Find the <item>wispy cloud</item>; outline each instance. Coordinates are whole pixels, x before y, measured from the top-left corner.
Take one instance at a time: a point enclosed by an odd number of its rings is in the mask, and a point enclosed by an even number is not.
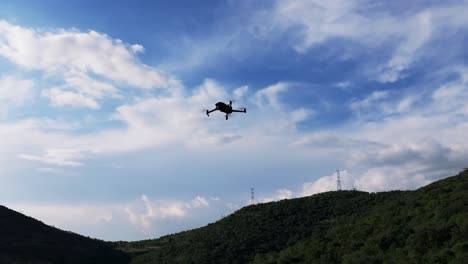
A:
[[[404,15],[399,12],[392,13],[376,8],[370,2],[348,1],[311,1],[278,1],[271,12],[264,12],[258,15],[256,26],[264,36],[273,36],[283,35],[287,32],[293,32],[299,36],[292,44],[297,52],[304,53],[324,42],[342,39],[349,41],[349,45],[357,43],[375,52],[390,44],[394,47],[387,59],[365,70],[372,74],[368,77],[384,83],[393,82],[405,77],[405,73],[422,54],[432,40],[440,38],[443,34],[452,34],[446,28],[457,29],[466,28],[467,19],[459,10],[466,8],[466,2],[462,1],[439,6],[422,7]]]
[[[83,163],[76,161],[83,157],[79,149],[50,149],[43,155],[37,155],[20,154],[20,158],[27,160],[36,161],[41,162],[47,164],[61,166],[69,166],[74,167],[83,165]]]

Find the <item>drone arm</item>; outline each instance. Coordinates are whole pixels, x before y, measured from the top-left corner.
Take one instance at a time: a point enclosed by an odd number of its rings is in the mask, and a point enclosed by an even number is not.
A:
[[[212,110],[207,110],[206,113],[208,117],[210,115],[208,114],[217,110],[217,108],[216,108]]]
[[[246,113],[246,109],[238,110],[234,110],[233,108],[232,112],[239,112]]]

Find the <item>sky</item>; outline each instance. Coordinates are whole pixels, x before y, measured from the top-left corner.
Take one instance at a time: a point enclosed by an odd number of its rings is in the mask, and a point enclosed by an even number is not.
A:
[[[356,189],[364,191],[412,190],[456,173],[468,166],[468,49],[468,30],[467,1],[378,1],[374,0],[282,1],[91,1],[0,1],[0,204],[60,228],[104,240],[136,240],[153,238],[202,226],[215,221],[251,203],[250,188],[255,188],[255,204],[299,197],[336,189],[335,170],[340,169],[343,189]],[[234,100],[233,107],[247,107],[247,114],[235,113],[227,120],[217,111],[207,117],[204,111],[213,108],[216,102]]]

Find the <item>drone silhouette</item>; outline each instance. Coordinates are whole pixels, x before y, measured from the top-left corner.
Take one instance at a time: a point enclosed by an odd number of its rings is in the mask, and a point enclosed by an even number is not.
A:
[[[246,113],[246,108],[242,108],[241,110],[236,110],[232,108],[232,101],[229,101],[229,104],[226,104],[222,102],[219,102],[215,104],[215,109],[211,110],[206,110],[206,113],[208,117],[210,113],[218,110],[226,114],[225,117],[226,120],[228,120],[228,115],[234,112],[239,112]]]

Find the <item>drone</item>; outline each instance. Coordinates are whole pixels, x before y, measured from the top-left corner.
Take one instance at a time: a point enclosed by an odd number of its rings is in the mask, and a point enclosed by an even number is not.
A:
[[[227,104],[223,102],[219,102],[215,104],[215,109],[211,110],[206,110],[206,113],[208,117],[210,113],[215,111],[218,110],[226,114],[225,117],[226,120],[228,120],[228,115],[234,112],[239,112],[246,113],[246,108],[242,108],[241,110],[236,110],[232,108],[232,101],[229,101],[229,104]]]

